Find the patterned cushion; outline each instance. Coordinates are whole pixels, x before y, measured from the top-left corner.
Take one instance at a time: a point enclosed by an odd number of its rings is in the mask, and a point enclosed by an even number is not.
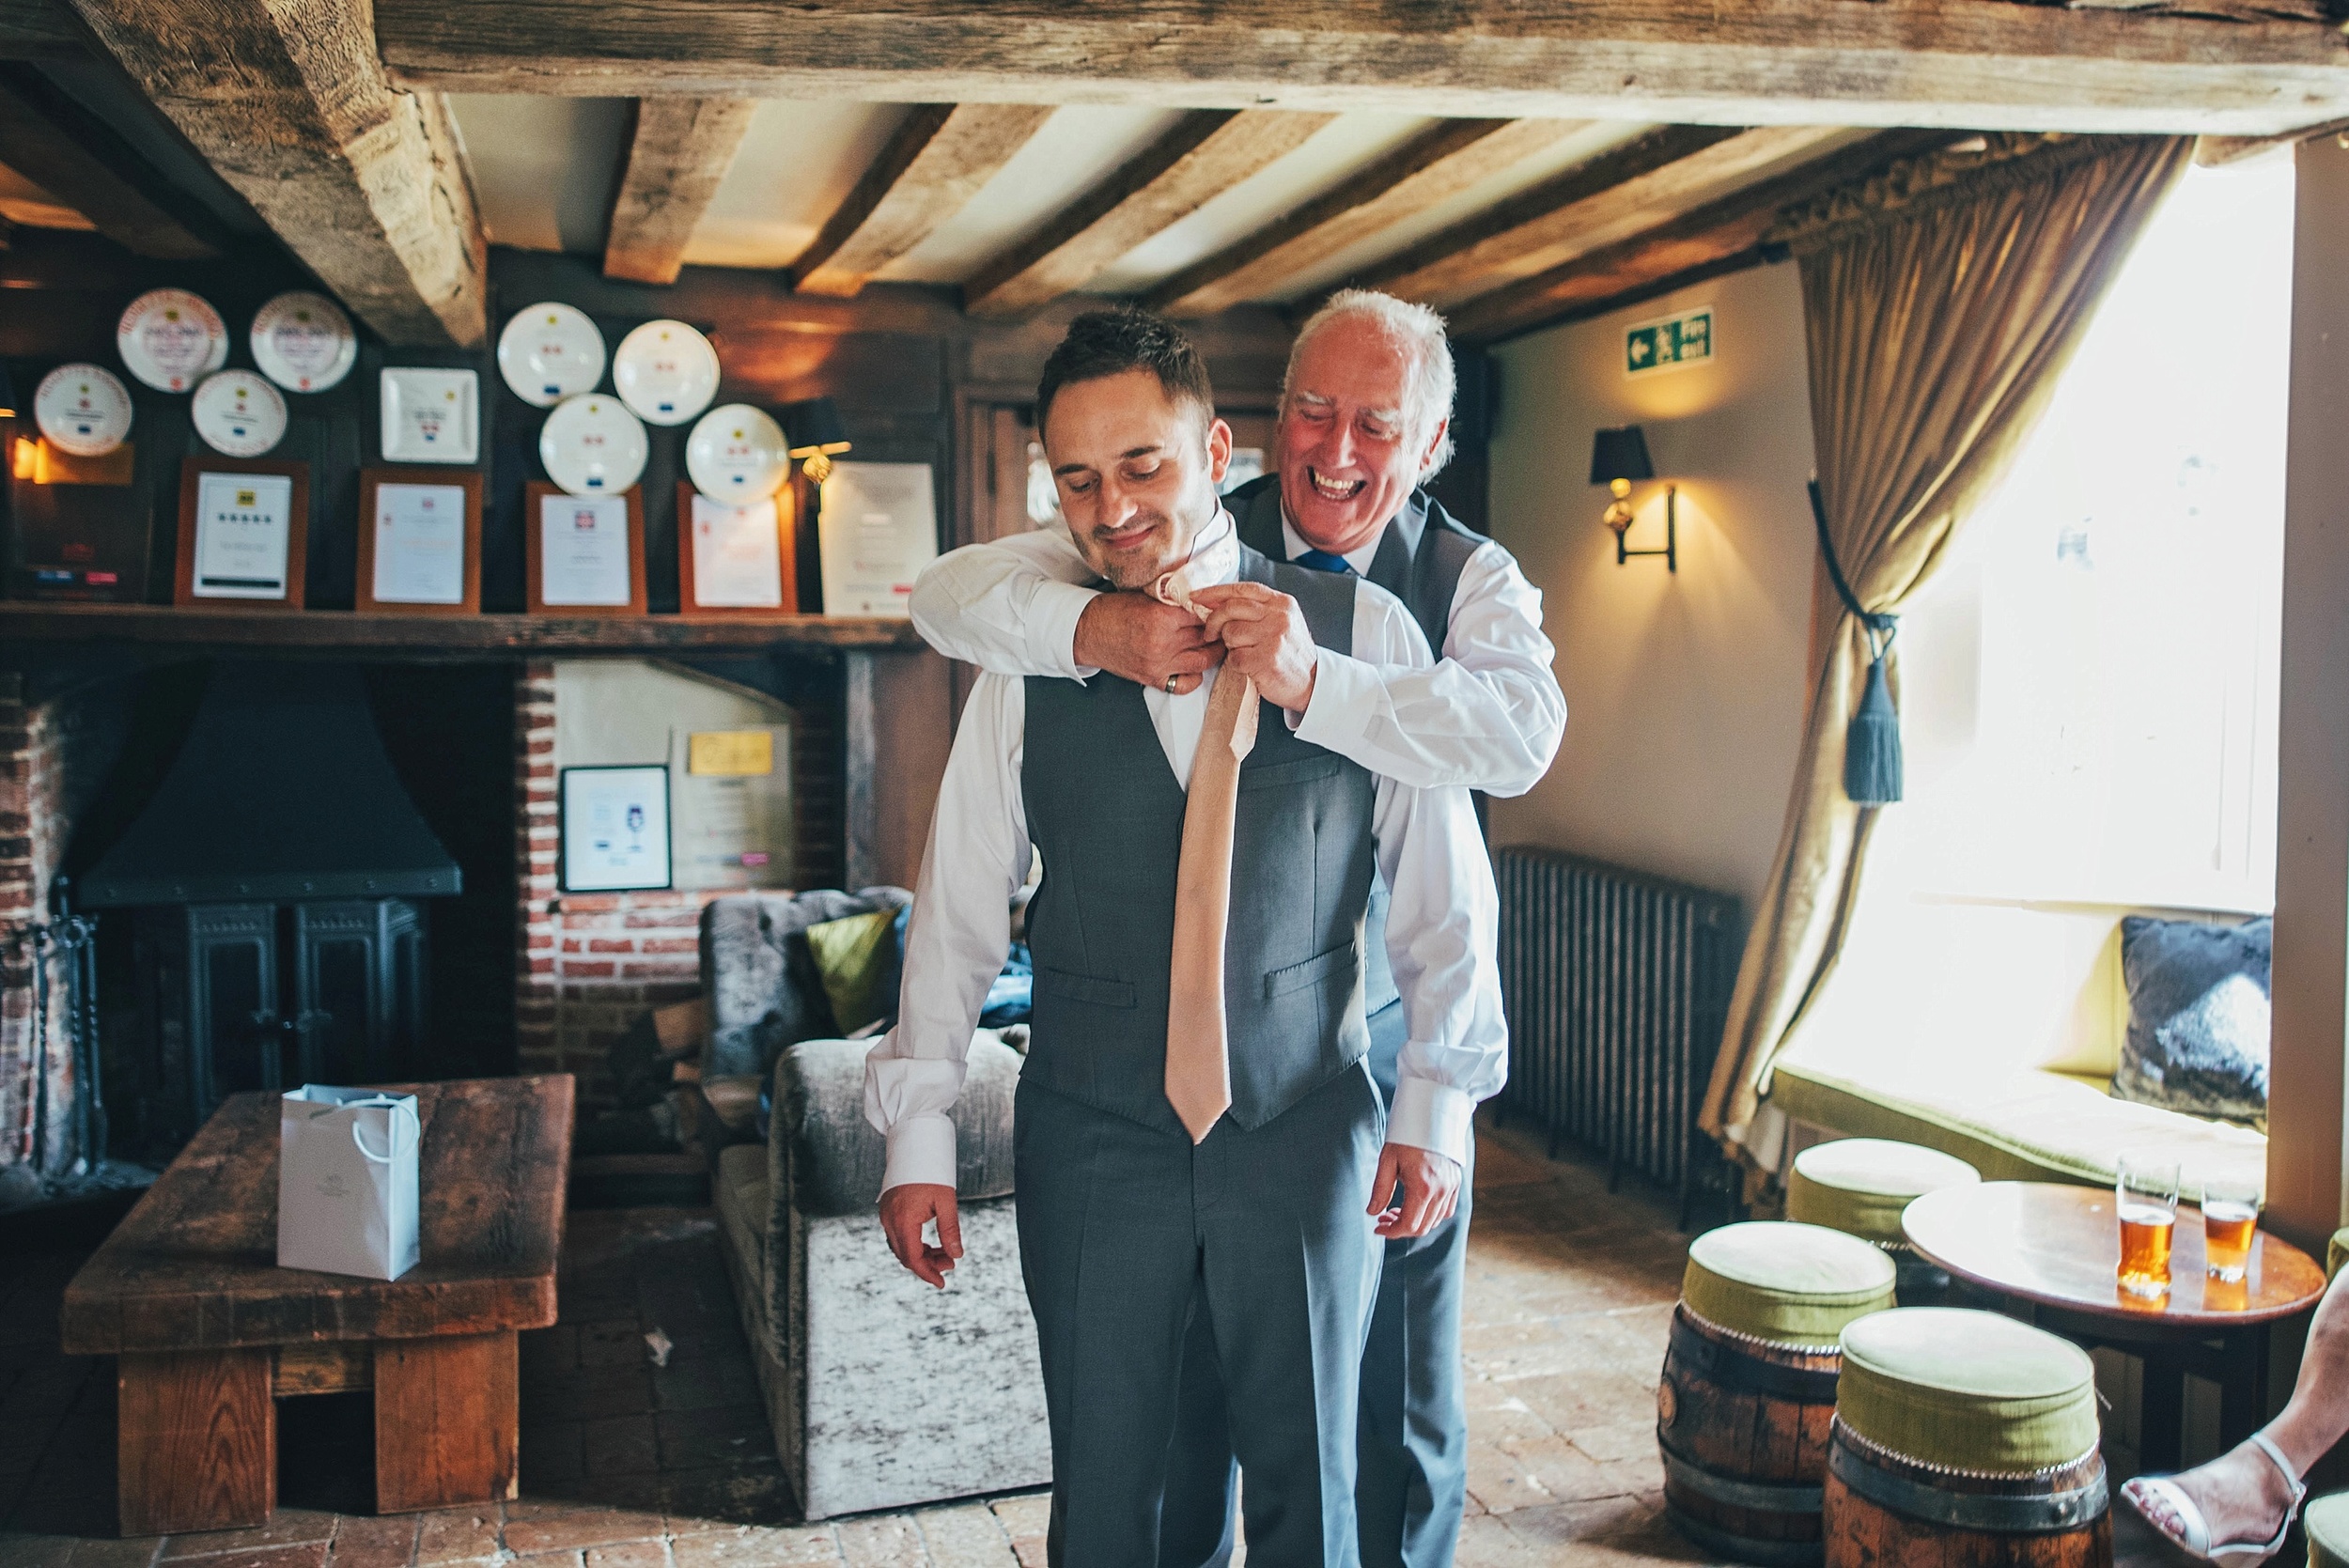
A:
[[[880,885],[852,894],[832,889],[798,893],[756,892],[718,898],[703,908],[700,932],[701,979],[709,1012],[709,1034],[701,1063],[705,1079],[748,1074],[765,1078],[780,1050],[795,1042],[840,1033],[803,934],[810,924],[895,908],[911,902],[907,890]]]
[[[2112,1090],[2115,1097],[2194,1115],[2239,1122],[2265,1130],[2269,1061],[2271,920],[2263,916],[2233,926],[2130,916],[2122,922],[2123,978],[2129,1000],[2127,1034]]]

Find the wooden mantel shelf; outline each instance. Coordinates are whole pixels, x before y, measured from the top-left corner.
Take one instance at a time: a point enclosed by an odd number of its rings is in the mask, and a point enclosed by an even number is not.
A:
[[[249,612],[141,605],[0,602],[0,644],[115,643],[191,647],[345,651],[392,658],[493,658],[570,653],[663,653],[786,647],[882,650],[923,646],[910,621],[799,614],[770,618],[666,614],[608,618],[495,613],[458,616],[337,612]]]

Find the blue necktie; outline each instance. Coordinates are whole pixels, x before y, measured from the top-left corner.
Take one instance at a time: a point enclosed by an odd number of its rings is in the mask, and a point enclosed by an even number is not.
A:
[[[1350,575],[1354,574],[1354,567],[1341,555],[1316,549],[1307,549],[1293,557],[1291,564],[1313,570]]]

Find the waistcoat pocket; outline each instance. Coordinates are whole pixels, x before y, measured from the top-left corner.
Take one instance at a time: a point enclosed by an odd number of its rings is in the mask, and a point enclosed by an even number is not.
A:
[[[1350,985],[1354,971],[1360,966],[1357,945],[1350,940],[1345,944],[1332,948],[1310,959],[1271,971],[1264,979],[1264,997],[1268,1000],[1316,986],[1331,977],[1343,974]]]
[[[1238,789],[1243,792],[1266,788],[1291,786],[1336,775],[1345,765],[1344,759],[1334,754],[1324,753],[1251,768],[1244,765],[1239,774]]]
[[[1131,983],[1076,974],[1037,965],[1034,972],[1034,985],[1037,991],[1074,1001],[1110,1008],[1132,1009],[1137,1005],[1135,989]]]

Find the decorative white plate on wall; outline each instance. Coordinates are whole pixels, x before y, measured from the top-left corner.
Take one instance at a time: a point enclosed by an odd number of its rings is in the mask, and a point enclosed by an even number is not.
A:
[[[653,425],[673,426],[684,423],[708,407],[720,382],[720,366],[715,349],[700,332],[684,322],[658,318],[636,327],[622,340],[613,359],[614,385],[630,409]]]
[[[388,366],[380,373],[381,439],[383,458],[390,461],[467,464],[478,460],[478,379],[475,371]]]
[[[744,505],[768,498],[779,489],[791,468],[786,434],[776,421],[763,411],[748,404],[728,404],[708,411],[695,426],[689,438],[685,460],[690,476],[700,493],[724,505]]]
[[[250,345],[257,365],[271,380],[291,392],[311,393],[325,391],[345,380],[355,364],[358,347],[354,328],[336,303],[316,292],[297,290],[279,294],[265,303],[256,316],[250,331]]]
[[[134,410],[127,386],[110,371],[90,363],[70,363],[53,369],[38,386],[33,406],[37,425],[46,442],[72,457],[100,457],[119,447],[132,427]]]
[[[624,492],[640,478],[648,454],[648,438],[642,423],[614,396],[591,392],[572,396],[557,405],[541,427],[538,454],[549,475],[564,491],[580,496]]]
[[[600,332],[584,313],[567,303],[549,302],[528,306],[512,317],[499,336],[496,356],[502,378],[516,395],[536,407],[551,407],[572,396],[594,391],[600,381],[606,362],[606,348]]]
[[[219,313],[204,299],[184,289],[159,288],[141,295],[127,307],[117,324],[117,349],[130,371],[142,382],[162,392],[186,392],[205,374],[226,363],[228,333]]]
[[[277,446],[288,427],[288,410],[282,394],[262,376],[243,369],[215,372],[197,386],[191,401],[191,419],[196,432],[212,449],[231,457],[255,458]]]

